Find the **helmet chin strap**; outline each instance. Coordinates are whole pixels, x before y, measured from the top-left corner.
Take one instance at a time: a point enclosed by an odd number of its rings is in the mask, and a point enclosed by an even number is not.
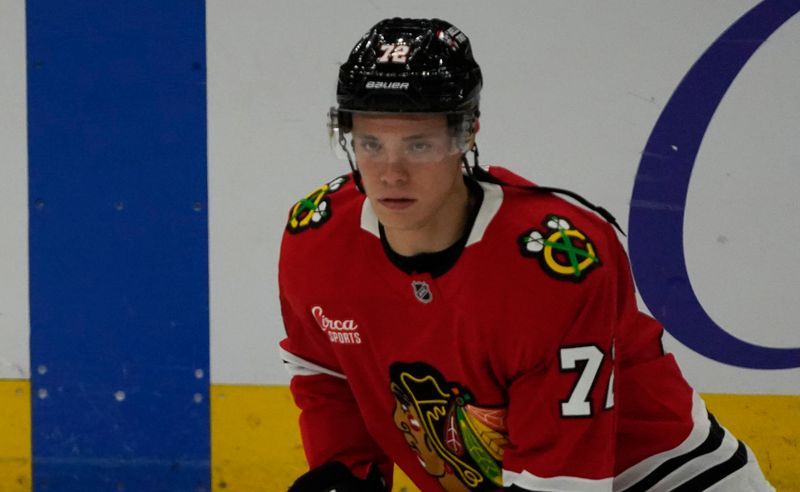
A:
[[[362,184],[360,173],[356,166],[353,158],[350,151],[347,147],[347,143],[346,139],[342,133],[339,134],[338,142],[347,157],[348,162],[352,172],[355,185],[358,191],[365,195],[365,191]]]
[[[468,151],[462,154],[462,161],[464,165],[467,175],[473,178],[477,179],[476,174],[478,174],[482,171],[479,167],[479,153],[477,143],[473,142],[471,150],[473,154],[473,161],[471,165],[467,157]],[[478,171],[476,173],[476,168]]]

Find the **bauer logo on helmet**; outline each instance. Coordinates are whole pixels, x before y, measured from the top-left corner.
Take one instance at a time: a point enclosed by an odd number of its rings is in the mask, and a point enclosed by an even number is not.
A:
[[[376,89],[399,90],[406,90],[410,87],[408,82],[395,82],[373,81],[367,81],[366,84],[366,89]]]

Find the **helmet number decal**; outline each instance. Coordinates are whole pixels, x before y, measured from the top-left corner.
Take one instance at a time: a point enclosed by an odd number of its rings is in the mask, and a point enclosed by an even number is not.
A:
[[[380,47],[382,53],[381,57],[377,59],[377,63],[395,63],[402,64],[407,62],[410,47],[406,45],[385,44]]]

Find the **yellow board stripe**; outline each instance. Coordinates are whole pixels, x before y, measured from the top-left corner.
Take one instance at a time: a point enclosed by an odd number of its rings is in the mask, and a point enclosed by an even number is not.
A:
[[[26,380],[0,380],[0,492],[31,492],[31,428],[30,383]]]
[[[212,484],[214,492],[286,490],[295,478],[307,470],[297,423],[298,413],[286,386],[213,385],[211,389]],[[800,491],[800,396],[703,394],[703,398],[721,423],[752,448],[767,476],[778,491]],[[0,380],[0,492],[31,492],[31,450],[30,385],[28,381]],[[418,492],[407,477],[398,471],[395,477],[395,492]]]
[[[800,491],[800,396],[790,395],[749,395],[703,394],[707,407],[728,430],[745,443],[754,451],[765,474],[777,491]]]
[[[287,387],[216,385],[211,388],[211,431],[212,487],[214,491],[277,490],[286,490],[293,479],[306,471],[306,467],[301,440],[297,427],[298,414]]]
[[[211,391],[211,425],[212,491],[217,492],[240,491],[285,491],[297,477],[307,471],[307,466],[297,422],[299,415],[287,386],[278,386],[213,385]],[[395,475],[394,492],[418,492],[405,475],[398,471]]]
[[[295,478],[306,470],[301,440],[297,428],[298,413],[285,386],[239,386],[217,385],[212,390],[212,438],[213,492],[248,490],[261,491],[286,490]],[[703,394],[707,405],[721,423],[753,449],[767,477],[779,491],[800,491],[800,396]],[[419,492],[404,474],[396,470],[394,492]]]

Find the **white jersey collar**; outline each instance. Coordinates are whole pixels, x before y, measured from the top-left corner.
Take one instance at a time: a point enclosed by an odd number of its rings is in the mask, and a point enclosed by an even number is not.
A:
[[[501,207],[503,199],[503,191],[500,185],[478,181],[479,184],[483,190],[484,194],[483,200],[465,247],[467,247],[478,242],[482,239],[487,228]],[[362,207],[361,220],[361,228],[378,238],[380,237],[379,226],[379,222],[374,210],[371,206],[370,201],[365,197]]]

